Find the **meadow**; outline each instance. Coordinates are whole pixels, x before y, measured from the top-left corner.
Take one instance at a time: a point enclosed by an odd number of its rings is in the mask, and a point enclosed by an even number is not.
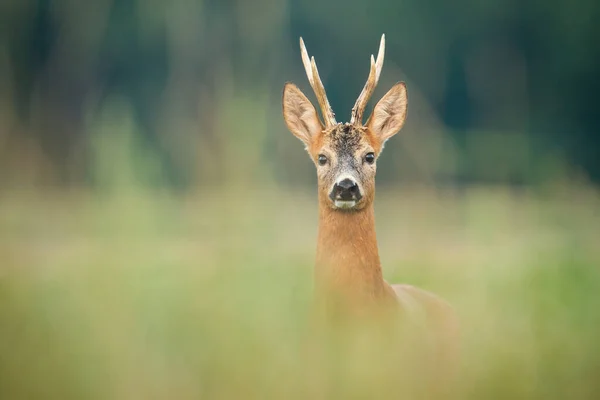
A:
[[[347,346],[346,351],[321,353],[318,363],[307,357],[302,346],[312,289],[312,271],[316,239],[317,206],[314,193],[273,186],[263,188],[229,187],[176,196],[163,191],[125,187],[108,193],[88,191],[5,190],[0,199],[0,399],[210,399],[403,398],[393,366],[380,365],[370,355],[379,346],[375,340]],[[439,293],[455,305],[463,326],[463,352],[458,399],[593,399],[600,390],[600,311],[600,195],[588,186],[565,182],[536,189],[518,189],[492,186],[455,189],[410,186],[378,189],[376,208],[378,240],[386,280],[411,283]]]

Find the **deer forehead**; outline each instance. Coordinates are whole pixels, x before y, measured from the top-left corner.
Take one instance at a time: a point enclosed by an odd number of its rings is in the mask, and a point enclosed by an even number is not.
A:
[[[353,126],[349,124],[340,124],[329,131],[324,133],[319,147],[314,150],[318,153],[321,149],[326,149],[339,158],[348,157],[353,157],[358,153],[372,147],[367,131],[364,128]]]

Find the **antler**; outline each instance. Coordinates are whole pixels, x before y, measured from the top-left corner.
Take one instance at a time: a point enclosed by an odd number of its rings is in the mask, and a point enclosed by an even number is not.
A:
[[[383,34],[381,38],[378,54],[376,62],[371,54],[371,63],[370,72],[367,81],[354,106],[352,109],[352,114],[350,123],[354,125],[362,125],[363,112],[378,82],[383,65],[385,52],[385,34]]]
[[[329,128],[337,125],[333,111],[328,101],[324,87],[319,75],[317,67],[313,56],[310,60],[302,38],[300,38],[300,43],[302,59],[308,79],[320,105],[326,127]]]

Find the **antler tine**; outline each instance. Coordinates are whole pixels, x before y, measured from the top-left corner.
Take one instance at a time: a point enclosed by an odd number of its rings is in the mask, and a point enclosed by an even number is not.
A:
[[[382,70],[385,54],[385,34],[382,34],[376,62],[373,55],[371,55],[371,63],[370,72],[367,81],[356,102],[352,110],[352,114],[350,123],[356,125],[362,125],[362,119],[365,108],[377,85]]]
[[[309,81],[311,85],[311,87],[314,86],[313,73],[312,75],[311,63],[302,37],[300,37],[300,41],[301,53],[303,63]]]
[[[322,111],[325,124],[327,128],[337,125],[333,111],[328,101],[324,87],[319,75],[314,57],[309,58],[303,39],[300,37],[300,43],[302,59],[309,82],[314,91]]]

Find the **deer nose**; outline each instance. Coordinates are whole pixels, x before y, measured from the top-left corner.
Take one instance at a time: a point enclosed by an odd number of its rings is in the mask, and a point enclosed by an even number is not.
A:
[[[347,201],[352,201],[350,200],[359,201],[362,197],[359,188],[356,182],[351,179],[347,178],[335,184],[330,195],[332,201],[338,200]]]

